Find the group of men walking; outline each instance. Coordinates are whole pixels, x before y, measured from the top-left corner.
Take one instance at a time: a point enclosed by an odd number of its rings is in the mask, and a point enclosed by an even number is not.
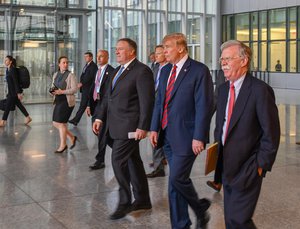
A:
[[[115,210],[109,217],[113,220],[120,219],[132,211],[152,209],[147,178],[165,176],[163,159],[166,158],[169,168],[169,187],[168,191],[171,223],[172,228],[190,228],[192,223],[189,216],[188,207],[192,209],[196,217],[196,228],[205,228],[210,218],[208,211],[211,201],[198,195],[190,176],[195,159],[205,148],[209,140],[209,130],[214,107],[213,82],[207,66],[190,58],[188,54],[187,41],[182,33],[174,33],[164,37],[162,44],[156,47],[155,52],[157,65],[152,70],[137,59],[137,44],[129,38],[119,39],[116,45],[115,55],[119,66],[114,70],[108,63],[108,52],[101,49],[97,54],[97,65],[93,63],[91,53],[86,53],[86,66],[83,71],[81,82],[78,86],[82,89],[82,96],[87,95],[88,100],[83,98],[76,116],[68,122],[77,125],[85,110],[92,118],[93,124],[92,129],[99,139],[99,150],[95,164],[89,168],[94,169],[104,168],[105,145],[112,147],[112,166],[119,185],[119,202]],[[251,60],[251,49],[241,42],[235,40],[225,42],[221,48],[220,62],[226,81],[219,88],[216,109],[216,125],[214,139],[218,144],[218,169],[224,189],[224,211],[226,228],[256,228],[252,218],[259,195],[263,178],[267,171],[271,171],[279,145],[280,131],[278,113],[272,88],[263,82],[253,77],[248,73]],[[150,130],[150,141],[154,149],[153,155],[154,171],[146,175],[139,149],[139,141],[146,137]],[[84,78],[89,71],[92,75],[89,80]],[[84,87],[85,80],[90,82],[90,86]],[[133,138],[127,137],[133,132]]]

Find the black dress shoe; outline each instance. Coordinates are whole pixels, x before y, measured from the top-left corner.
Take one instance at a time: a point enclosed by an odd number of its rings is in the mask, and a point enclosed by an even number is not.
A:
[[[148,178],[163,177],[165,176],[165,171],[163,170],[154,170],[154,171],[146,175]]]
[[[100,162],[102,163],[96,163],[93,165],[92,165],[88,167],[92,170],[98,170],[104,168],[105,168],[105,166],[104,162]]]
[[[209,222],[210,218],[209,214],[206,212],[205,212],[199,217],[197,217],[197,220],[196,229],[206,229],[207,227],[207,223]]]
[[[131,211],[146,210],[152,209],[152,204],[150,202],[146,203],[139,203],[136,201],[135,200],[132,204],[131,209]]]
[[[57,150],[53,153],[62,153],[69,148],[68,147],[67,145],[62,149],[64,150],[59,150],[61,151]]]
[[[206,229],[206,228],[208,221],[209,223],[210,217],[207,211],[211,204],[211,201],[205,198],[203,198],[199,200],[199,204],[200,208],[198,213],[197,216],[197,220],[196,229]]]
[[[77,136],[74,136],[74,140],[72,146],[71,144],[70,149],[73,149],[76,145],[76,141],[78,141],[78,140]]]
[[[79,125],[77,124],[79,123],[73,120],[71,120],[67,121],[75,126]]]
[[[110,215],[109,217],[111,220],[115,220],[120,219],[126,216],[131,210],[131,206],[129,205],[121,205],[120,207],[119,205],[115,212]]]

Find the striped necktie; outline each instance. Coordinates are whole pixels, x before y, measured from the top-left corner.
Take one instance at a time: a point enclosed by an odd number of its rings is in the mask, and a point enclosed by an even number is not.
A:
[[[163,110],[162,121],[161,127],[162,125],[162,129],[165,129],[167,125],[168,121],[168,104],[170,100],[172,91],[174,87],[176,76],[176,71],[177,67],[175,64],[172,69],[172,72],[170,77],[169,80],[166,91],[165,96],[164,106]]]

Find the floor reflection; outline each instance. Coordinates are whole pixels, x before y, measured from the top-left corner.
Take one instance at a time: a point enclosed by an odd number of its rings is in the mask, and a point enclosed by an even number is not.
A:
[[[51,125],[52,109],[52,104],[43,104],[39,105],[26,105],[33,120],[30,127],[23,125],[23,116],[19,111],[11,113],[6,127],[0,129],[0,228],[119,228],[170,228],[167,192],[168,177],[157,178],[148,180],[153,207],[151,211],[141,212],[129,214],[126,218],[113,222],[108,219],[109,213],[113,211],[118,199],[118,188],[110,162],[111,150],[107,147],[106,164],[105,170],[95,171],[89,171],[88,166],[94,163],[97,145],[96,138],[92,133],[90,119],[84,116],[78,127],[70,127],[71,131],[79,138],[79,142],[74,149],[58,156],[53,153],[59,141],[58,133]],[[300,221],[300,211],[298,207],[300,192],[300,183],[298,182],[300,173],[300,147],[294,143],[300,140],[300,104],[298,100],[300,92],[294,90],[290,91],[275,89],[280,118],[282,135],[279,152],[272,173],[267,174],[254,219],[259,228],[298,228]],[[211,219],[208,228],[224,229],[223,214],[223,194],[215,192],[205,185],[207,179],[212,179],[212,174],[207,177],[204,176],[204,165],[205,155],[201,154],[196,161],[192,173],[192,178],[200,196],[212,199],[213,203],[210,209]],[[151,160],[151,147],[148,140],[143,140],[140,145],[142,158],[147,172],[152,171],[148,164]],[[195,217],[191,214],[191,221],[195,222]],[[213,130],[214,120],[211,125]]]

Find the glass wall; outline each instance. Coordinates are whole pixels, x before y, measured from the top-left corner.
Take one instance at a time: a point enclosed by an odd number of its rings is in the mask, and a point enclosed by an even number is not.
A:
[[[83,53],[88,50],[96,51],[95,42],[95,30],[94,25],[96,14],[95,1],[90,1],[66,0],[62,1],[58,0],[45,1],[35,0],[15,0],[6,4],[0,4],[0,83],[5,82],[5,67],[3,62],[5,55],[11,55],[16,58],[17,65],[23,65],[27,67],[31,76],[31,83],[30,88],[25,90],[24,102],[43,102],[52,100],[48,92],[53,73],[58,69],[57,60],[59,56],[64,55],[68,56],[69,60],[69,70],[73,72],[79,77],[83,63]],[[64,8],[69,8],[67,12]],[[22,4],[22,8],[18,7]]]
[[[113,0],[98,0],[99,12],[104,13],[104,31],[99,25],[97,33],[104,34],[103,44],[100,41],[100,47],[109,50],[110,54],[110,63],[116,66],[114,55],[114,48],[117,40],[123,36],[126,36],[136,41],[138,46],[138,58],[145,63],[149,63],[148,56],[154,50],[155,46],[161,43],[163,37],[168,33],[181,32],[187,35],[190,54],[191,57],[202,61],[211,66],[212,58],[211,50],[212,37],[215,35],[213,29],[213,19],[216,15],[216,8],[217,0],[156,0],[129,0],[125,1]],[[200,56],[201,46],[205,49],[203,57]],[[118,15],[112,16],[113,12],[119,12]],[[116,25],[112,26],[113,21],[117,21]],[[203,17],[204,13],[208,17]],[[101,18],[98,22],[101,23]],[[203,44],[200,43],[202,39]]]
[[[249,44],[253,52],[253,59],[251,65],[251,70],[257,71],[284,72],[300,72],[300,58],[297,59],[297,55],[300,39],[299,40],[300,28],[300,16],[299,18],[300,6],[294,7],[277,9],[273,9],[266,11],[261,11],[239,14],[223,16],[223,41],[231,39],[237,39]],[[298,24],[297,21],[297,11],[298,13]],[[236,28],[233,31],[232,28]]]
[[[79,77],[84,65],[83,53],[89,50],[96,54],[97,49],[108,49],[110,57],[110,64],[117,66],[115,55],[115,47],[117,40],[123,37],[128,37],[136,41],[138,46],[138,59],[145,63],[149,63],[148,54],[153,51],[155,46],[161,43],[163,37],[168,33],[181,32],[187,36],[190,57],[205,63],[210,67],[217,66],[217,54],[213,54],[212,41],[220,30],[214,25],[215,21],[218,0],[86,0],[2,0],[0,6],[0,64],[0,84],[4,82],[5,67],[3,61],[5,55],[11,55],[15,56],[19,65],[25,65],[31,73],[31,87],[25,91],[25,102],[36,102],[51,101],[48,91],[53,73],[57,70],[57,58],[62,55],[67,55],[69,59],[69,69]]]

